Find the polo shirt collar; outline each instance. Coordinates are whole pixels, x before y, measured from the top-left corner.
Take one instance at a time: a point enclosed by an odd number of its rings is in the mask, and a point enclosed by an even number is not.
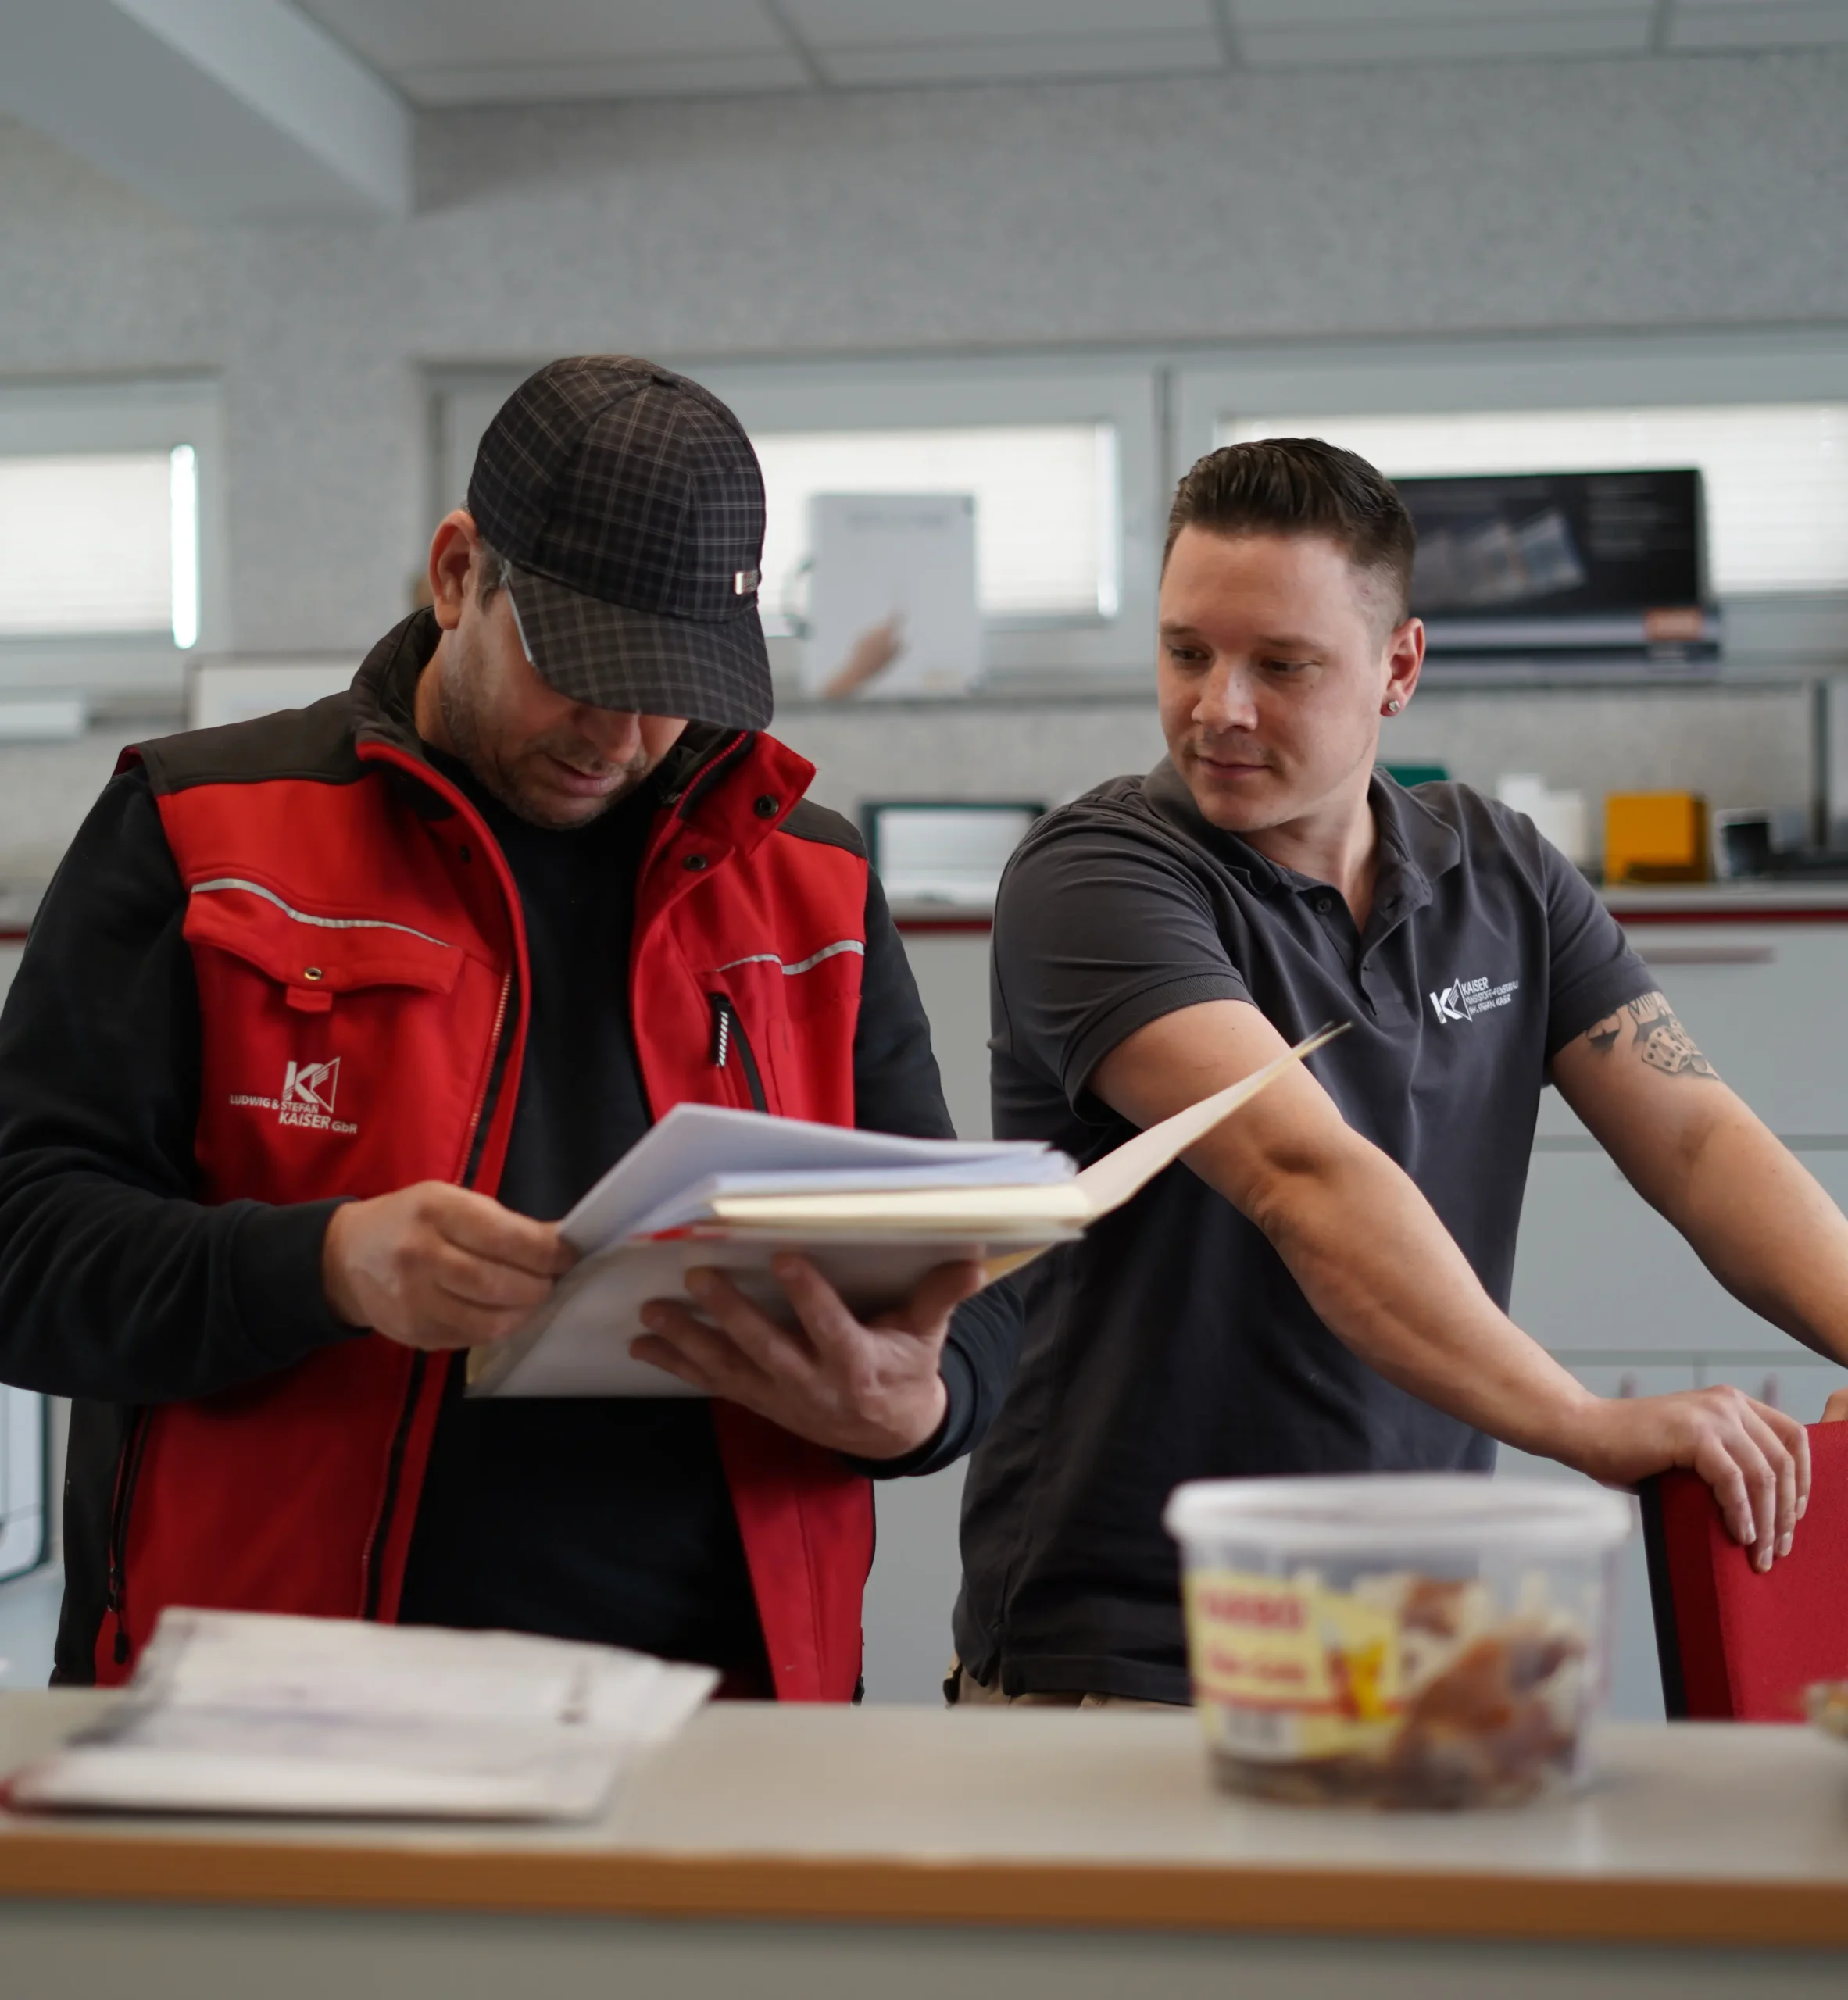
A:
[[[1372,773],[1368,794],[1382,849],[1377,879],[1385,887],[1389,874],[1396,876],[1417,904],[1429,900],[1433,880],[1460,863],[1462,854],[1461,842],[1455,830],[1378,766]]]
[[[1189,788],[1168,757],[1164,757],[1149,773],[1144,784],[1144,796],[1159,816],[1176,827],[1190,840],[1204,848],[1253,891],[1269,894],[1295,884],[1296,877],[1276,866],[1238,835],[1215,827],[1201,813]]]
[[[1460,863],[1462,846],[1456,831],[1379,768],[1372,773],[1368,795],[1381,846],[1378,889],[1401,891],[1405,909],[1417,908],[1430,900],[1432,880]],[[1217,828],[1205,818],[1171,759],[1164,756],[1145,780],[1145,797],[1158,815],[1210,852],[1253,889],[1267,894],[1303,888],[1304,878],[1274,863],[1237,834]]]

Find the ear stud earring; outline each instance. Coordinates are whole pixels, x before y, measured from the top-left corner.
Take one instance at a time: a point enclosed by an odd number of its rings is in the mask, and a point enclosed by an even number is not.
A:
[[[1400,699],[1395,698],[1385,703],[1382,711],[1382,714],[1394,715],[1399,712],[1403,705]]]

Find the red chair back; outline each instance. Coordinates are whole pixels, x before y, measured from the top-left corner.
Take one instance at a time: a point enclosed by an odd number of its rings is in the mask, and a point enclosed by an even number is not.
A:
[[[1670,1719],[1778,1722],[1803,1720],[1804,1689],[1813,1681],[1848,1677],[1848,1423],[1807,1427],[1814,1476],[1807,1511],[1797,1527],[1792,1553],[1762,1574],[1752,1568],[1747,1552],[1729,1538],[1707,1484],[1691,1472],[1678,1470],[1645,1483],[1640,1496],[1666,1709]]]

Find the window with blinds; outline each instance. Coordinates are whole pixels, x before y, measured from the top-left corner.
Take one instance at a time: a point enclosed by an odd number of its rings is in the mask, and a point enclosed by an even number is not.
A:
[[[0,639],[30,640],[123,634],[170,634],[175,647],[188,649],[198,642],[199,609],[197,466],[193,446],[154,451],[0,455]]]
[[[1289,414],[1223,419],[1217,428],[1217,444],[1275,436],[1316,436],[1357,452],[1391,477],[1698,468],[1704,477],[1710,582],[1721,597],[1848,591],[1848,402],[1790,403],[1482,412],[1437,415]]]
[[[1119,484],[1116,427],[1107,422],[872,430],[752,432],[765,481],[767,516],[762,603],[767,632],[787,632],[803,600],[810,499],[820,494],[969,493],[975,497],[978,600],[985,618],[992,623],[1049,623],[1114,618],[1119,608]]]

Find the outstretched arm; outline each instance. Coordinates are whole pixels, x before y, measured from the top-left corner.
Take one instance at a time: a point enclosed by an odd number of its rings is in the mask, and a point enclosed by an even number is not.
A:
[[[1848,1220],[1807,1170],[1722,1080],[1658,991],[1629,1002],[1561,1049],[1553,1062],[1553,1080],[1565,1099],[1639,1193],[1686,1238],[1709,1271],[1741,1302],[1820,1354],[1848,1366]],[[1833,1398],[1830,1415],[1848,1413]]]
[[[1190,1166],[1264,1231],[1327,1327],[1379,1373],[1433,1405],[1522,1449],[1559,1459],[1609,1484],[1628,1484],[1675,1465],[1693,1468],[1713,1488],[1730,1530],[1763,1569],[1787,1548],[1809,1484],[1807,1446],[1800,1424],[1729,1388],[1620,1402],[1593,1396],[1499,1309],[1415,1184],[1383,1152],[1351,1130],[1310,1074],[1299,1069],[1286,1074],[1187,1155]],[[1122,1115],[1145,1127],[1255,1070],[1285,1049],[1281,1038],[1253,1005],[1217,1000],[1173,1012],[1134,1032],[1099,1062],[1089,1087]]]

